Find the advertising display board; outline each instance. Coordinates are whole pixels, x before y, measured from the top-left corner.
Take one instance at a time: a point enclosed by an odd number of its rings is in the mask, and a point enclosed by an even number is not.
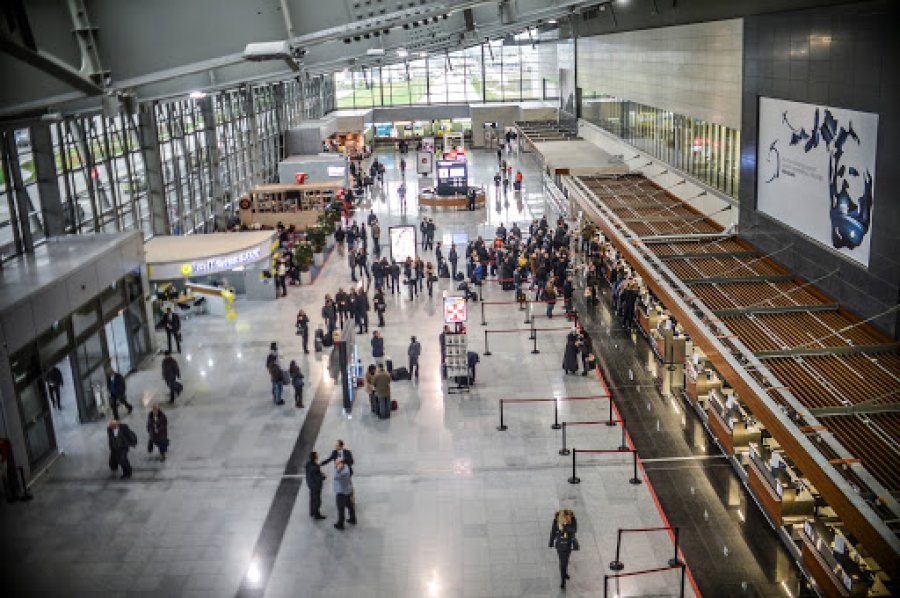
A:
[[[871,241],[870,229],[875,192],[875,171],[879,115],[831,107],[761,97],[759,101],[759,116],[757,160],[757,209],[864,266],[868,266]]]
[[[444,297],[444,320],[446,324],[465,323],[467,320],[467,303],[464,297],[449,297]]]
[[[417,173],[424,176],[430,174],[432,170],[433,156],[432,152],[420,151],[417,154]]]
[[[415,259],[416,255],[416,227],[411,225],[389,227],[390,247],[391,259],[396,261],[401,264],[409,257]]]

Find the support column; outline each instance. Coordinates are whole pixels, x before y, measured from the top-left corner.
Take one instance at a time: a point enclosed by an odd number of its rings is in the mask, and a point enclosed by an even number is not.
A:
[[[33,155],[38,191],[40,198],[44,235],[48,237],[64,235],[65,229],[65,214],[60,194],[51,133],[48,123],[43,122],[31,126],[30,130],[32,151]]]
[[[7,184],[13,191],[15,206],[18,218],[10,224],[19,230],[21,242],[21,250],[26,253],[33,253],[34,245],[30,217],[33,207],[31,200],[25,188],[14,134],[7,133],[3,137],[4,144],[3,153],[4,169],[11,178],[7,180]]]
[[[219,232],[226,230],[228,217],[225,213],[222,178],[215,111],[213,105],[213,98],[208,96],[198,101],[203,118],[204,126],[204,135],[207,152],[207,157],[210,175],[210,188],[209,193],[212,204],[213,222],[213,230]]]
[[[245,114],[247,115],[249,128],[249,141],[248,154],[251,172],[250,173],[250,188],[262,183],[262,179],[261,174],[262,170],[261,151],[258,126],[258,119],[256,111],[256,103],[254,98],[253,89],[249,86],[245,86],[241,91],[243,96]]]
[[[157,124],[153,105],[141,105],[138,117],[138,127],[140,147],[145,167],[145,173],[147,181],[147,193],[152,233],[156,235],[168,235],[170,231],[163,176]]]

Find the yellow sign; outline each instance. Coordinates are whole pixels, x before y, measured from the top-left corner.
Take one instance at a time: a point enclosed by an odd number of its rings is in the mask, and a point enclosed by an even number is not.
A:
[[[192,272],[192,267],[190,263],[183,263],[180,268],[181,274],[184,276],[189,276]]]

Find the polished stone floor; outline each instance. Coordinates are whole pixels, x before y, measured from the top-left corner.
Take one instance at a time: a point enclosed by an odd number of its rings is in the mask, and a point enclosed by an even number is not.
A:
[[[157,357],[128,377],[129,397],[139,406],[125,419],[141,437],[131,456],[135,477],[125,482],[109,475],[104,424],[60,425],[59,444],[65,454],[34,487],[32,503],[0,506],[3,595],[116,596],[552,596],[561,595],[555,551],[547,548],[552,514],[562,506],[576,511],[581,549],[572,556],[567,596],[601,596],[608,562],[614,557],[618,529],[663,527],[666,521],[648,484],[631,485],[632,463],[629,454],[579,454],[579,486],[568,483],[572,458],[559,456],[560,432],[551,429],[554,403],[510,404],[505,409],[506,432],[497,432],[499,399],[585,396],[606,394],[597,376],[564,376],[561,368],[566,322],[537,318],[538,334],[536,355],[521,314],[513,305],[487,305],[487,326],[480,325],[480,308],[470,314],[470,349],[483,353],[485,330],[519,330],[490,336],[492,356],[482,356],[476,384],[470,394],[448,394],[439,376],[440,292],[452,286],[442,279],[433,298],[389,296],[384,333],[388,355],[402,365],[411,333],[423,344],[421,379],[392,384],[400,408],[385,422],[371,416],[363,395],[348,415],[342,408],[340,391],[327,374],[327,353],[303,355],[292,327],[297,309],[305,308],[318,326],[322,296],[350,283],[347,263],[334,253],[313,286],[291,288],[288,297],[273,303],[238,301],[235,321],[201,316],[184,322],[184,352],[180,357],[186,391],[168,414],[171,449],[165,464],[144,452],[146,414],[150,403],[166,400]],[[496,196],[490,182],[496,167],[496,155],[477,151],[470,156],[473,181],[491,187],[488,208],[474,212],[424,212],[435,219],[439,238],[490,235],[500,221],[526,223],[546,210],[538,165],[530,155],[513,159],[526,175],[523,195]],[[326,521],[311,521],[301,469],[310,447],[325,455],[339,437],[355,454],[354,481],[359,524],[341,532],[332,528],[336,512],[329,478],[322,496]],[[306,409],[272,405],[264,364],[269,342],[277,340],[286,360],[297,359],[306,376]],[[626,534],[621,553],[626,572],[665,567],[674,549],[667,533]],[[370,202],[383,224],[417,223],[421,217],[413,200],[403,214],[396,196],[398,155],[385,154],[389,182]],[[611,596],[678,596],[681,582],[678,569],[613,581]],[[622,442],[619,429],[600,425],[572,428],[567,444],[579,449],[614,449]],[[739,536],[734,542],[741,558],[730,578],[751,580],[746,595],[769,595],[766,573]],[[602,400],[559,402],[560,421],[596,421],[608,418],[608,402]],[[625,351],[640,353],[608,329],[594,335],[604,355]],[[355,338],[363,364],[370,362],[369,334]],[[654,451],[656,469],[684,451]],[[490,301],[509,300],[509,295],[488,284],[484,297]],[[408,175],[409,198],[414,197],[419,178]],[[708,569],[711,562],[695,563],[687,553],[688,566]],[[694,593],[693,579],[687,579],[686,596]]]

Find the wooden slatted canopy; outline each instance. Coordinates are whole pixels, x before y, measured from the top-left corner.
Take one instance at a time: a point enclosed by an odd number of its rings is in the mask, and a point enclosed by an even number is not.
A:
[[[774,405],[791,407],[780,394],[787,389],[806,409],[805,419],[816,421],[808,410],[862,402],[877,393],[900,387],[900,356],[893,347],[847,355],[795,355],[768,363],[778,383],[767,383],[758,371],[748,373],[731,357],[719,351],[733,338],[743,346],[774,347],[779,350],[842,345],[848,347],[888,345],[891,341],[844,310],[834,309],[834,303],[810,284],[786,274],[773,260],[757,254],[750,245],[735,237],[711,236],[722,228],[705,218],[682,216],[682,209],[670,210],[676,217],[668,224],[624,222],[618,215],[630,213],[629,206],[674,206],[682,201],[640,176],[615,178],[585,177],[565,180],[571,196],[601,229],[659,299],[669,309],[726,380],[884,570],[889,572],[900,571],[897,536],[886,527],[872,508],[862,510],[834,479],[836,466],[855,468],[843,476],[857,484],[863,483],[882,490],[886,501],[900,490],[900,413],[857,414],[826,416],[812,428],[826,428],[853,457],[837,454],[825,444],[821,451],[833,465],[808,453],[809,442],[800,442],[804,432],[772,411]],[[665,258],[667,269],[680,279],[696,277],[688,298],[669,284],[653,264]],[[724,320],[697,320],[689,301],[717,314],[725,312]],[[727,281],[722,273],[741,273],[743,280]],[[685,239],[673,240],[662,237],[667,234],[685,234]],[[885,400],[897,402],[898,396],[887,393]],[[729,333],[709,327],[724,325]]]

